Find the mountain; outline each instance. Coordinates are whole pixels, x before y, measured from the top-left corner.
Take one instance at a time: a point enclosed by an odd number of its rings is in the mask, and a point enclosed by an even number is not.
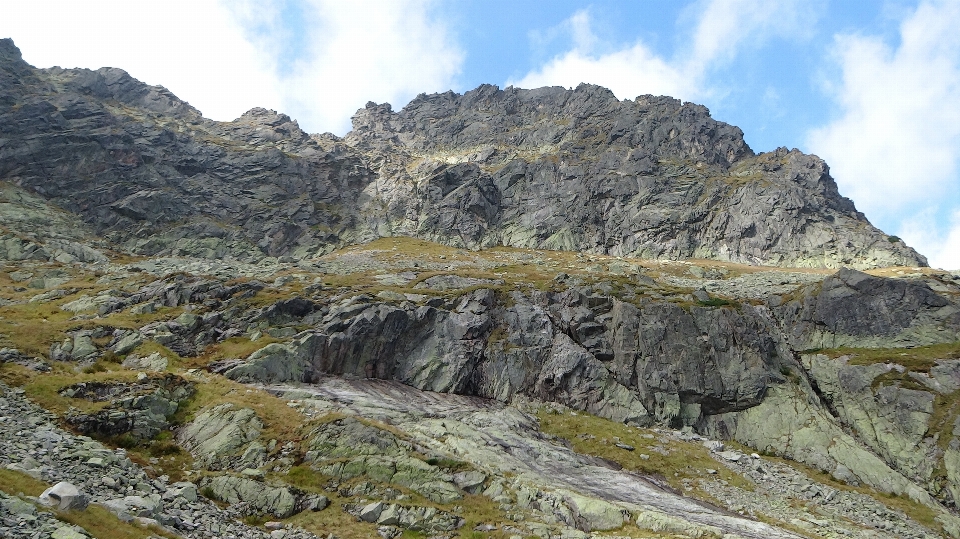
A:
[[[873,227],[838,190],[822,160],[791,149],[755,155],[736,128],[711,119],[706,108],[663,96],[621,101],[599,86],[527,90],[482,86],[469,92],[420,95],[400,111],[372,102],[358,112],[346,137],[306,134],[286,115],[255,108],[232,122],[213,122],[163,88],[144,85],[120,69],[34,69],[9,39],[0,42],[0,447],[0,537],[366,538],[581,539],[644,537],[802,538],[816,537],[927,538],[960,536],[960,276],[926,267],[924,257]]]
[[[369,104],[354,117],[354,129],[344,138],[306,134],[288,116],[256,108],[232,122],[213,122],[163,88],[146,86],[119,69],[37,70],[24,63],[12,40],[0,42],[1,103],[0,179],[39,194],[58,207],[78,215],[96,233],[125,251],[147,255],[177,254],[254,260],[265,256],[311,256],[379,237],[410,236],[473,249],[497,245],[667,259],[704,258],[763,265],[864,269],[894,265],[925,266],[924,257],[871,225],[849,200],[840,196],[823,160],[785,149],[756,156],[747,146],[739,129],[713,120],[704,107],[664,97],[642,96],[633,101],[618,101],[609,90],[593,86],[528,90],[482,86],[465,94],[421,95],[396,114],[389,105]]]

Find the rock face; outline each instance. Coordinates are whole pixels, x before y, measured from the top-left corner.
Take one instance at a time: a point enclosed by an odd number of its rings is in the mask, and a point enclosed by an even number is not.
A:
[[[195,393],[194,385],[173,374],[152,379],[148,378],[136,383],[110,382],[93,382],[76,384],[60,390],[62,395],[96,402],[110,402],[107,407],[93,414],[74,413],[67,416],[66,421],[79,431],[89,435],[108,436],[128,435],[138,441],[149,440],[170,426],[169,419],[178,409],[180,404]]]
[[[924,257],[869,225],[849,200],[840,196],[823,160],[793,150],[753,155],[738,128],[713,120],[704,107],[664,97],[641,96],[632,101],[618,101],[609,90],[593,86],[528,90],[482,86],[465,94],[421,95],[399,112],[371,103],[354,117],[354,130],[344,138],[307,135],[288,116],[256,108],[232,122],[213,122],[163,88],[144,85],[119,69],[81,70],[35,69],[25,63],[11,40],[0,41],[0,180],[23,190],[18,198],[63,209],[83,220],[86,237],[101,237],[126,250],[147,255],[180,255],[257,260],[265,256],[311,256],[343,245],[384,236],[407,235],[470,248],[503,245],[667,258],[700,257],[757,264],[819,267],[925,265]],[[8,258],[92,260],[102,256],[70,237],[58,238],[58,249],[42,251],[24,238],[38,232],[29,219],[11,219],[5,224],[19,235],[4,241]]]
[[[741,309],[692,306],[686,308],[666,300],[622,301],[598,289],[586,287],[558,293],[538,293],[530,296],[515,292],[499,301],[491,289],[474,291],[443,307],[418,306],[409,302],[397,306],[358,296],[330,309],[315,330],[305,332],[286,345],[270,344],[242,362],[223,364],[221,370],[228,377],[247,382],[307,382],[327,374],[397,380],[423,390],[472,394],[507,401],[520,394],[553,401],[622,421],[645,424],[653,420],[692,425],[702,416],[747,408],[759,403],[770,381],[778,379],[779,365],[793,359],[781,357],[776,340],[767,333],[768,321],[763,311],[744,304]]]
[[[311,496],[292,488],[283,486],[272,486],[249,478],[221,475],[211,478],[205,485],[217,500],[233,504],[243,502],[246,506],[245,510],[252,514],[269,514],[279,518],[287,518],[302,511],[308,507],[320,511],[330,503],[325,497],[317,495]]]
[[[500,245],[594,252],[655,258],[711,258],[756,264],[825,267],[867,267],[925,262],[920,256],[870,226],[854,231],[867,222],[849,200],[840,196],[823,160],[784,148],[756,156],[746,145],[738,128],[713,120],[705,107],[666,97],[643,96],[621,102],[607,89],[583,84],[573,91],[557,87],[526,90],[485,85],[462,95],[451,93],[418,96],[401,111],[370,103],[354,117],[354,130],[344,139],[386,169],[374,191],[387,201],[382,223],[397,232],[466,247]],[[415,198],[403,188],[415,184]]]

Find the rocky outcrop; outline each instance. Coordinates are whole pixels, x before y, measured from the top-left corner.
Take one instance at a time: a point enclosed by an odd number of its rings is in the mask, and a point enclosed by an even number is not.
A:
[[[945,285],[935,278],[924,280],[907,280],[876,277],[854,270],[844,269],[818,283],[807,287],[796,295],[801,299],[776,307],[776,315],[795,350],[848,346],[866,348],[887,348],[923,345],[960,340],[960,305],[956,302],[955,284]],[[947,294],[937,294],[930,285],[943,289]]]
[[[381,502],[376,502],[360,507],[351,507],[346,509],[364,522],[375,523],[382,526],[395,526],[416,532],[437,533],[454,531],[463,525],[463,520],[451,514],[432,507],[407,507],[397,504],[385,504]]]
[[[240,470],[248,467],[255,468],[261,464],[258,460],[262,457],[263,449],[256,441],[262,432],[263,424],[252,409],[237,407],[229,403],[224,403],[201,412],[190,422],[179,429],[176,437],[178,442],[193,455],[195,460],[210,469],[227,469],[234,468]]]
[[[0,465],[9,471],[31,470],[33,476],[52,486],[44,499],[75,511],[92,504],[101,505],[122,521],[134,521],[141,526],[152,526],[154,536],[158,532],[190,539],[229,536],[246,539],[268,539],[269,533],[239,521],[240,514],[225,510],[203,497],[198,497],[196,484],[189,482],[170,482],[166,476],[155,478],[126,456],[125,451],[111,449],[85,436],[76,435],[59,427],[54,416],[26,400],[22,391],[0,384],[0,441],[4,449],[0,454]],[[47,537],[66,539],[82,539],[94,535],[85,530],[57,519],[58,515],[46,511],[43,505],[36,505],[37,499],[5,492],[9,483],[0,488],[0,537],[16,539]],[[317,539],[317,535],[302,530],[288,529],[286,539]]]
[[[390,483],[406,487],[437,503],[450,503],[464,498],[454,476],[423,460],[409,455],[413,449],[410,443],[401,440],[388,431],[361,423],[353,418],[346,418],[322,425],[309,435],[304,461],[312,463],[324,475],[343,482],[363,475],[384,483]]]
[[[820,354],[803,355],[802,362],[824,403],[840,424],[850,429],[868,448],[896,470],[923,486],[943,502],[956,506],[960,489],[960,477],[956,464],[960,439],[956,430],[957,414],[954,403],[960,384],[960,361],[953,359],[941,359],[918,365],[906,361],[907,367],[896,363],[899,354],[895,354],[889,362],[855,365],[850,356],[830,357]]]
[[[461,95],[450,92],[419,96],[397,113],[388,105],[369,104],[354,117],[354,129],[344,141],[369,156],[386,171],[369,194],[385,199],[385,210],[375,214],[379,225],[399,233],[472,248],[496,245],[584,251],[655,258],[711,258],[756,264],[823,267],[925,264],[924,258],[870,226],[849,200],[840,196],[823,160],[785,149],[754,156],[737,128],[711,119],[706,108],[667,97],[643,96],[619,102],[608,89],[583,84],[573,91],[558,87],[527,90],[486,85]]]
[[[46,230],[85,230],[84,235],[141,254],[260,260],[264,255],[305,257],[381,236],[407,235],[470,248],[503,245],[665,258],[699,257],[758,264],[820,267],[926,265],[923,256],[871,226],[838,191],[825,163],[818,158],[783,149],[757,156],[748,148],[738,128],[713,120],[705,107],[665,97],[644,96],[621,102],[608,90],[594,86],[525,90],[484,85],[463,95],[451,93],[418,96],[400,112],[371,103],[354,117],[354,130],[345,138],[307,135],[289,116],[254,108],[232,122],[212,122],[162,87],[144,85],[120,69],[33,69],[10,40],[0,42],[0,89],[0,181],[21,189],[31,200],[79,217],[84,226],[67,226],[67,220],[51,221]],[[10,227],[24,237],[0,243],[0,255],[15,259],[102,260],[98,250],[84,249],[73,232],[41,233],[62,242],[41,247],[27,239],[39,231],[30,219],[11,218]]]
[[[127,435],[139,442],[151,439],[170,426],[170,419],[177,411],[182,403],[192,397],[196,390],[193,384],[177,376],[170,374],[161,377],[147,378],[135,383],[113,382],[83,382],[66,387],[59,392],[63,396],[97,402],[109,402],[106,407],[94,413],[72,413],[67,415],[66,422],[84,434],[104,437]]]
[[[357,296],[329,309],[315,330],[304,332],[288,344],[270,344],[242,361],[221,363],[213,368],[236,380],[263,382],[310,381],[327,374],[397,380],[423,390],[472,394],[507,401],[520,394],[559,402],[621,421],[647,425],[652,419],[680,424],[694,424],[700,416],[751,407],[760,402],[770,381],[780,378],[777,368],[785,360],[769,332],[764,312],[746,304],[739,309],[727,307],[684,306],[665,300],[637,300],[637,304],[626,303],[590,287],[558,293],[513,294],[501,300],[488,288],[471,292],[442,307],[419,306],[408,302],[399,306]]]
[[[269,514],[277,518],[288,518],[304,510],[319,511],[329,506],[329,500],[323,495],[310,495],[296,489],[285,486],[273,486],[250,478],[225,475],[220,475],[200,483],[217,500],[232,504],[243,503],[243,511],[250,515]]]

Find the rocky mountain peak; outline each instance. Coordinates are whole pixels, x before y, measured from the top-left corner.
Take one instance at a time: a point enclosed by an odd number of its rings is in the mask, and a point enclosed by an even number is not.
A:
[[[401,144],[419,152],[475,147],[479,145],[508,146],[533,151],[556,148],[567,158],[579,159],[597,156],[612,148],[630,149],[645,156],[682,159],[726,167],[741,158],[753,155],[740,129],[712,119],[707,108],[668,97],[641,96],[634,100],[619,101],[610,90],[594,85],[582,84],[573,90],[553,86],[530,90],[509,87],[503,90],[493,85],[483,85],[462,95],[451,92],[418,96],[397,113],[388,105],[369,104],[354,117],[354,131],[346,138],[356,144],[370,143],[398,134]]]
[[[706,107],[660,95],[619,101],[610,90],[592,85],[530,89],[484,85],[465,93],[421,94],[397,112],[388,104],[369,103],[353,117],[354,129],[343,138],[307,135],[288,115],[261,108],[252,109],[233,122],[213,122],[163,87],[144,84],[120,69],[35,69],[24,63],[12,41],[3,41],[0,125],[0,179],[41,194],[54,204],[80,215],[90,228],[123,249],[144,254],[174,254],[255,259],[264,255],[306,257],[383,236],[413,236],[471,250],[501,245],[656,258],[709,258],[750,264],[864,268],[893,265],[924,265],[924,257],[872,227],[847,199],[841,197],[825,163],[814,156],[783,150],[757,155],[746,145],[741,129],[713,119]]]
[[[23,61],[21,52],[11,38],[2,38],[0,41],[0,61],[3,64],[10,64]]]

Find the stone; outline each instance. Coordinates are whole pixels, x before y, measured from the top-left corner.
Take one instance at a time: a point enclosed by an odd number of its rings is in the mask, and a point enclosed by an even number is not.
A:
[[[165,372],[169,364],[167,358],[162,355],[157,351],[147,356],[143,357],[135,355],[129,356],[123,360],[122,365],[127,368],[137,370],[142,370],[152,372]]]
[[[207,485],[211,490],[216,499],[233,504],[244,502],[252,514],[261,513],[268,513],[278,518],[287,518],[303,510],[302,503],[305,495],[298,490],[285,486],[272,486],[259,481],[243,477],[237,477],[226,475],[221,475],[212,478]]]
[[[84,510],[88,504],[88,497],[74,485],[68,482],[62,481],[43,491],[37,499],[43,504],[63,510]]]
[[[265,474],[262,470],[246,468],[241,471],[241,475],[255,479],[260,479],[264,478]]]
[[[193,483],[187,482],[176,482],[169,486],[163,496],[164,500],[169,499],[181,498],[188,502],[195,502],[198,498],[197,488]]]
[[[0,498],[0,506],[5,511],[12,515],[35,515],[37,511],[36,507],[32,504],[25,501],[17,497],[11,497],[9,498]]]
[[[200,318],[195,314],[188,312],[184,312],[175,319],[174,318],[174,323],[175,323],[184,329],[188,331],[193,331],[197,327],[200,322]]]
[[[377,524],[384,526],[392,526],[400,524],[400,510],[398,506],[392,504],[384,507],[382,511],[379,514],[376,520]]]
[[[359,515],[360,519],[366,522],[376,522],[383,510],[384,506],[383,502],[374,502],[365,506],[360,510]]]
[[[636,520],[636,525],[642,529],[660,533],[680,534],[692,537],[701,537],[710,534],[714,536],[723,536],[722,531],[716,527],[699,525],[683,519],[683,518],[653,511],[641,511]]]
[[[733,462],[737,462],[743,458],[743,454],[737,451],[721,451],[717,452],[718,456],[728,461]]]
[[[83,359],[96,354],[98,350],[89,334],[79,334],[73,338],[73,345],[71,353],[71,357],[74,359]]]
[[[237,454],[245,445],[259,437],[264,426],[253,410],[248,408],[238,408],[230,404],[221,404],[201,412],[191,422],[179,429],[176,436],[178,441],[200,462],[213,463]]]
[[[140,315],[151,314],[155,312],[156,308],[155,304],[151,303],[144,303],[137,305],[133,306],[130,310],[131,313],[135,315]]]
[[[89,536],[79,532],[69,526],[62,526],[53,531],[53,532],[50,536],[51,539],[88,539]]]
[[[622,527],[625,519],[622,510],[617,506],[609,502],[572,493],[567,493],[565,499],[577,516],[583,531],[604,531]]]
[[[709,451],[717,453],[724,452],[725,450],[725,446],[722,442],[715,440],[708,440],[703,442],[703,446],[707,448]]]
[[[139,332],[131,332],[122,338],[111,348],[116,354],[123,355],[127,354],[142,344],[143,340]]]
[[[478,494],[482,489],[487,476],[479,471],[472,470],[470,471],[459,472],[453,475],[453,480],[457,487],[471,494]]]

